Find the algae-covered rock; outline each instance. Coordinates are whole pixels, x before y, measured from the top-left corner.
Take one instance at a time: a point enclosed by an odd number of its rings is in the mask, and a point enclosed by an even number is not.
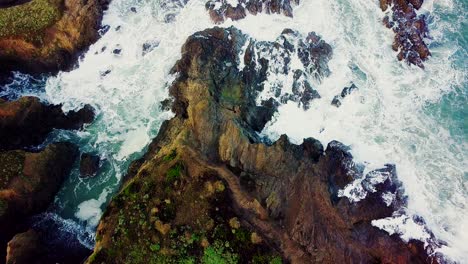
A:
[[[91,0],[87,1],[75,0],[33,0],[20,4],[0,9],[0,72],[15,70],[20,70],[34,73],[53,72],[70,68],[78,54],[97,39],[103,11],[107,4],[107,0]]]
[[[98,227],[95,251],[86,263],[334,263],[423,263],[436,260],[427,255],[421,243],[413,242],[407,243],[372,226],[372,219],[388,217],[402,204],[394,203],[387,206],[379,193],[385,191],[402,198],[393,166],[364,175],[360,167],[354,164],[347,147],[335,140],[324,149],[318,140],[308,139],[301,145],[292,144],[285,135],[272,144],[265,144],[257,134],[271,117],[274,111],[257,119],[249,113],[258,112],[261,107],[254,102],[261,76],[247,70],[241,72],[235,67],[239,52],[245,41],[242,34],[236,29],[215,28],[196,33],[183,45],[182,56],[173,69],[179,78],[171,85],[170,92],[174,98],[173,109],[175,117],[165,122],[143,158],[134,162],[120,191],[107,208]],[[338,191],[358,177],[369,178],[364,184],[372,184],[375,173],[387,178],[375,187],[377,193],[358,203],[350,203],[346,198],[338,196]]]

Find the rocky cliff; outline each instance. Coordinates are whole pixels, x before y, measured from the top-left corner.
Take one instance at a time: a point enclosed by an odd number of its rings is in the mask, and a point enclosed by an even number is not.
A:
[[[131,165],[126,181],[105,212],[98,227],[95,251],[87,263],[313,263],[436,263],[435,259],[429,257],[420,242],[414,241],[407,243],[372,226],[371,220],[389,216],[405,202],[401,188],[395,176],[395,167],[391,165],[365,175],[354,164],[346,146],[338,142],[331,142],[325,149],[316,139],[308,138],[300,145],[293,145],[285,135],[273,143],[264,142],[258,134],[275,111],[275,105],[264,101],[259,107],[254,100],[262,88],[262,71],[256,71],[261,65],[247,52],[243,58],[237,58],[247,38],[236,29],[215,28],[196,33],[187,40],[182,51],[183,56],[172,70],[179,76],[170,89],[175,117],[164,123],[145,156]],[[377,190],[358,203],[350,203],[347,198],[338,196],[338,191],[357,177],[364,177],[368,187]],[[389,203],[379,195],[383,190],[397,197]],[[236,66],[239,59],[247,66],[240,72]],[[309,53],[309,60],[318,54]]]
[[[15,1],[8,1],[8,6],[0,6],[0,73],[12,70],[19,70],[34,73],[54,72],[68,69],[72,66],[80,52],[86,48],[97,39],[103,11],[108,4],[108,0],[91,0],[87,1],[75,0],[32,0],[28,2],[19,0]]]

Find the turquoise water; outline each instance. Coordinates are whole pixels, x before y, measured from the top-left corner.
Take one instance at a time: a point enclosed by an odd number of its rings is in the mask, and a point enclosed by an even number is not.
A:
[[[400,63],[391,49],[392,33],[379,24],[383,15],[377,5],[365,0],[308,0],[295,11],[295,19],[272,16],[247,19],[236,23],[228,22],[224,26],[234,25],[257,39],[273,40],[287,26],[304,32],[316,31],[333,46],[335,55],[330,64],[332,75],[317,87],[324,100],[313,104],[308,112],[285,106],[265,133],[274,138],[274,134],[285,133],[299,141],[304,137],[313,136],[325,143],[334,138],[352,146],[354,157],[370,166],[378,166],[385,162],[394,162],[411,200],[407,214],[423,215],[436,237],[447,242],[449,247],[442,252],[457,260],[468,257],[465,241],[468,224],[468,177],[466,160],[468,136],[467,105],[468,89],[467,68],[468,42],[467,13],[468,1],[426,1],[432,39],[428,42],[433,55],[427,63],[425,71]],[[78,161],[56,198],[47,217],[74,224],[73,230],[85,246],[92,248],[95,227],[107,203],[117,189],[131,161],[141,156],[150,140],[155,137],[162,121],[171,117],[171,113],[161,111],[159,102],[167,98],[167,89],[174,77],[169,75],[170,68],[180,56],[180,48],[188,36],[199,30],[213,26],[204,9],[204,1],[191,0],[184,9],[183,1],[151,1],[113,0],[103,22],[111,28],[89,51],[74,71],[36,80],[18,73],[14,83],[0,89],[0,96],[37,95],[47,102],[64,104],[64,110],[73,110],[90,103],[97,111],[97,120],[82,131],[55,131],[47,141],[71,141],[80,146],[81,151],[98,154],[102,160],[102,166],[97,176],[90,179],[79,179]],[[350,96],[339,110],[328,107],[331,98],[352,80],[360,87],[355,97]],[[142,54],[141,46],[151,42],[155,49],[146,54]],[[116,56],[111,53],[114,48],[122,48],[122,56]],[[400,226],[399,234],[405,238],[404,230],[409,231]],[[129,10],[136,6],[137,15]]]

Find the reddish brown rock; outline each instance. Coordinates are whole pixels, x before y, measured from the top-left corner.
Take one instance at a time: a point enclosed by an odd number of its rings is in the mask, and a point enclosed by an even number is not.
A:
[[[293,17],[292,6],[299,4],[300,0],[239,0],[237,5],[233,6],[225,0],[211,0],[206,3],[206,7],[209,12],[211,19],[216,23],[222,23],[227,19],[238,20],[243,19],[246,15],[247,11],[253,15],[264,12],[270,14],[282,14],[286,16]]]
[[[232,219],[248,230],[247,239],[251,241],[252,232],[259,234],[269,250],[260,252],[279,252],[285,262],[296,263],[436,263],[437,259],[428,256],[421,242],[406,242],[371,225],[371,220],[389,216],[404,203],[394,166],[389,166],[362,176],[362,170],[355,164],[346,146],[336,141],[331,142],[324,151],[320,143],[312,138],[299,145],[292,144],[285,135],[272,144],[265,144],[256,132],[261,131],[272,112],[256,119],[247,113],[257,113],[262,106],[256,106],[252,80],[260,79],[252,75],[248,78],[236,69],[237,56],[243,40],[239,32],[232,28],[224,29],[215,28],[196,33],[196,37],[190,37],[183,48],[181,60],[173,68],[180,75],[169,90],[175,99],[173,107],[176,116],[163,124],[157,137],[151,144],[145,157],[132,165],[131,173],[118,196],[110,204],[99,225],[95,253],[88,259],[88,263],[125,263],[127,254],[122,254],[122,249],[138,243],[138,252],[142,262],[188,257],[199,260],[205,256],[208,245],[213,245],[221,238],[211,232],[214,225],[231,225]],[[161,233],[146,222],[166,225],[178,238],[179,228],[189,225],[190,229],[206,235],[203,246],[194,246],[189,253],[171,249],[170,245],[183,249],[180,243]],[[378,190],[362,201],[354,203],[338,195],[339,191],[357,177],[364,177],[363,187]],[[229,254],[243,258],[246,264],[255,256],[241,247],[233,247]],[[383,191],[393,193],[397,198],[388,207],[380,195]],[[224,184],[219,190],[228,197],[206,198],[214,193],[216,180]],[[134,212],[141,212],[141,225],[130,220]],[[228,245],[239,243],[236,238],[224,236]],[[153,252],[145,240],[159,245]],[[383,181],[373,184],[376,175],[383,176]]]
[[[392,29],[395,33],[395,37],[392,46],[393,50],[399,51],[397,57],[399,61],[403,60],[410,64],[413,64],[423,68],[423,63],[431,54],[424,40],[428,35],[428,30],[425,19],[426,19],[425,15],[417,15],[416,11],[422,6],[423,0],[380,0],[380,6],[382,11],[386,11],[392,4],[392,13],[384,18],[383,22],[385,26]]]

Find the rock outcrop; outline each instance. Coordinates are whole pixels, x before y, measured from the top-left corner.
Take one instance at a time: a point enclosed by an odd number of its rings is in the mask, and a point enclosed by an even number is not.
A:
[[[34,153],[18,150],[5,151],[0,153],[0,170],[1,174],[0,183],[0,245],[3,246],[15,233],[20,232],[26,227],[26,222],[29,217],[45,210],[52,201],[66,176],[68,175],[78,153],[77,147],[69,143],[55,143],[47,146],[44,150]]]
[[[43,103],[36,97],[23,97],[15,101],[5,101],[0,98],[0,150],[21,148],[39,144],[43,142],[46,137],[54,128],[59,129],[79,129],[86,123],[92,122],[94,118],[94,110],[88,105],[78,111],[72,111],[67,114],[63,113],[60,105],[47,105]]]
[[[15,235],[12,240],[8,244],[7,251],[6,264],[41,264],[45,254],[46,250],[45,246],[42,243],[39,234],[31,229],[26,232]]]
[[[13,70],[18,70],[33,73],[53,72],[70,69],[78,55],[99,37],[99,30],[103,11],[108,4],[108,0],[91,0],[87,1],[75,0],[33,0],[9,8],[0,8],[0,72],[5,72]]]
[[[392,165],[365,175],[352,161],[352,157],[345,146],[338,142],[331,142],[325,149],[316,139],[308,138],[300,145],[291,144],[286,136],[271,144],[265,144],[257,134],[272,117],[274,106],[255,104],[259,76],[236,68],[239,53],[246,40],[238,30],[215,28],[199,32],[190,37],[183,47],[182,57],[172,70],[179,75],[169,91],[174,98],[173,109],[175,117],[163,124],[158,135],[151,144],[146,155],[131,165],[127,179],[119,193],[109,205],[98,227],[95,251],[87,263],[134,263],[246,263],[412,263],[433,263],[437,261],[428,256],[421,243],[417,241],[404,242],[396,236],[392,236],[370,225],[373,219],[389,216],[405,202]],[[365,177],[367,189],[375,190],[359,203],[350,203],[348,199],[339,195],[338,191],[358,177]],[[389,203],[380,196],[382,191],[391,193],[395,198]]]
[[[404,60],[410,64],[413,64],[423,68],[423,63],[431,55],[429,50],[423,39],[428,37],[428,29],[425,15],[417,15],[416,10],[420,9],[423,3],[423,0],[380,0],[380,6],[383,12],[390,8],[391,8],[391,14],[385,17],[383,22],[387,27],[392,29],[395,33],[394,41],[392,46],[393,50],[399,52],[397,56],[400,61]]]
[[[99,156],[87,153],[83,153],[81,156],[80,161],[80,177],[85,178],[92,177],[96,175],[99,169],[100,163],[100,158]]]
[[[226,19],[239,20],[245,18],[247,12],[253,15],[260,13],[275,14],[282,14],[286,16],[293,17],[293,12],[292,7],[299,4],[300,0],[237,0],[237,5],[233,4],[233,1],[221,0],[211,0],[206,3],[206,8],[209,12],[211,19],[216,23],[223,23]]]

